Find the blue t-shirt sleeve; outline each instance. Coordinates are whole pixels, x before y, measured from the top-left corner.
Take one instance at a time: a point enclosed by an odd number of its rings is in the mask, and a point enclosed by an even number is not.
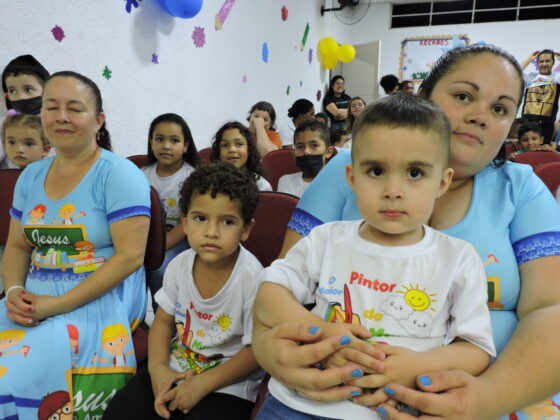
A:
[[[352,192],[346,181],[345,170],[347,164],[351,163],[350,151],[346,150],[341,150],[321,171],[306,189],[297,206],[288,225],[289,229],[293,230],[303,236],[306,236],[314,227],[328,222],[343,220],[343,211],[346,205],[348,197],[352,194]]]
[[[506,170],[511,180],[513,199],[516,204],[515,213],[510,225],[510,237],[517,261],[519,265],[531,260],[545,256],[560,255],[560,208],[552,195],[545,185],[533,172],[530,167],[520,170],[512,166],[512,170]]]
[[[23,214],[22,213],[26,200],[30,193],[30,189],[35,185],[34,181],[40,174],[40,170],[46,165],[50,166],[50,162],[52,159],[45,160],[33,163],[27,166],[19,176],[15,188],[12,203],[10,210],[10,216],[21,222]]]
[[[122,219],[139,215],[143,215],[150,216],[150,189],[148,181],[142,172],[131,162],[123,158],[116,158],[113,161],[105,181],[105,206],[108,222],[112,223]]]

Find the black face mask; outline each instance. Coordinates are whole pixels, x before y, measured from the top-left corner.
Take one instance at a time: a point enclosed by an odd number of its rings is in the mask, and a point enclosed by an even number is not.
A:
[[[317,175],[324,165],[323,159],[323,155],[304,155],[306,156],[296,157],[295,160],[296,165],[302,172],[304,177],[314,177]]]
[[[38,95],[38,97],[27,99],[15,101],[11,101],[12,108],[22,114],[34,115],[38,115],[40,113],[42,104],[42,97]]]

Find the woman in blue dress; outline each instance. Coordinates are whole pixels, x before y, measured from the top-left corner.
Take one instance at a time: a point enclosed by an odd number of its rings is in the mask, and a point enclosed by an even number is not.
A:
[[[464,419],[497,419],[521,420],[560,417],[560,382],[560,364],[556,362],[560,336],[557,332],[560,316],[560,209],[547,189],[528,166],[507,162],[499,153],[516,113],[524,90],[522,70],[516,60],[506,52],[490,45],[473,45],[448,51],[433,66],[422,86],[422,94],[440,106],[449,118],[452,128],[450,165],[454,170],[453,181],[447,193],[438,199],[429,223],[432,227],[469,242],[478,250],[486,268],[490,309],[494,340],[499,355],[484,373],[477,377],[458,371],[417,372],[420,391],[410,389],[386,379],[384,385],[387,396],[407,404],[427,414],[421,418]],[[357,365],[320,370],[307,367],[343,347],[336,337],[327,338],[315,344],[298,347],[293,342],[316,341],[322,337],[316,330],[288,324],[269,330],[255,319],[253,349],[260,364],[271,374],[316,401],[344,399],[352,392],[374,387],[367,376],[352,382],[352,372]],[[292,217],[284,243],[286,250],[315,226],[334,220],[355,220],[360,218],[355,197],[345,181],[345,166],[351,162],[350,152],[340,152],[322,171],[306,191]],[[378,413],[390,419],[413,419],[411,415],[399,412],[387,403],[378,407]],[[372,406],[370,394],[353,398],[355,402]]]
[[[143,318],[146,304],[145,274],[142,266],[148,231],[150,210],[149,186],[143,174],[130,162],[111,153],[99,89],[91,80],[71,71],[53,74],[45,85],[41,118],[47,136],[56,150],[56,156],[30,164],[18,178],[11,210],[10,230],[4,256],[3,271],[6,284],[5,311],[0,314],[0,419],[47,419],[56,413],[62,418],[99,418],[111,398],[135,372],[136,366],[130,333]]]

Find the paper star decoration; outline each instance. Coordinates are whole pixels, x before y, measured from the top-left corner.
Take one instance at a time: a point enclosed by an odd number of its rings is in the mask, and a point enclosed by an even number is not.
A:
[[[157,54],[155,53],[152,54],[151,62],[155,64],[159,64],[158,58],[159,58]]]
[[[138,1],[143,1],[141,0],[126,0],[126,4],[125,6],[127,13],[131,13],[132,7],[137,8],[139,7],[139,5]]]
[[[206,41],[205,39],[205,35],[204,28],[202,27],[196,26],[193,31],[192,36],[193,41],[196,48],[200,48],[204,46]]]

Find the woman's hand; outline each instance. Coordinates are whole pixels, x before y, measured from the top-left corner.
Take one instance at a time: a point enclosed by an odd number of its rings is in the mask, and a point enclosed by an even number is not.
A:
[[[36,326],[40,321],[58,314],[62,313],[60,306],[59,298],[57,297],[46,295],[37,295],[26,290],[24,293],[20,294],[22,301],[27,303],[26,308],[28,317],[31,317]]]
[[[347,346],[351,341],[347,336],[335,336],[325,339],[320,329],[303,324],[283,323],[269,330],[256,322],[252,347],[256,358],[260,365],[275,378],[307,397],[316,401],[337,401],[361,394],[361,388],[351,385],[344,385],[349,381],[364,375],[357,365],[351,363],[341,367],[322,370],[313,366],[339,350]],[[299,345],[303,342],[314,344]]]
[[[28,293],[24,288],[11,290],[7,297],[6,295],[5,303],[7,310],[7,317],[13,322],[27,327],[34,326],[38,324],[34,319],[32,315],[33,308],[31,302],[23,298]]]
[[[418,377],[417,384],[421,391],[414,390],[392,382],[384,388],[385,393],[393,400],[403,403],[424,413],[418,418],[423,419],[436,418],[441,419],[468,420],[489,420],[498,417],[485,408],[485,403],[492,399],[492,386],[480,377],[475,377],[465,372],[456,370],[441,371],[433,372]],[[389,404],[384,403],[378,408],[377,412],[389,420],[411,420],[417,418],[408,414],[400,412]]]

